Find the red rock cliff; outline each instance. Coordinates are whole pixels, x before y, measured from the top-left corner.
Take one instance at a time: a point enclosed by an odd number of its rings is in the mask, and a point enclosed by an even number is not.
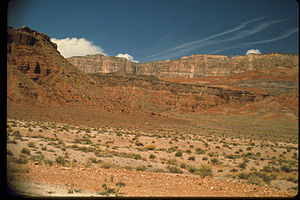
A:
[[[68,59],[71,63],[83,71],[90,73],[95,73],[100,72],[102,73],[119,72],[134,74],[155,75],[153,76],[168,78],[177,77],[193,78],[207,76],[221,76],[228,75],[240,72],[250,71],[254,71],[262,69],[282,67],[290,67],[297,66],[299,61],[297,54],[285,54],[273,53],[271,54],[266,54],[260,55],[250,54],[246,56],[237,56],[229,58],[223,55],[197,55],[187,56],[171,61],[159,61],[144,63],[133,63],[125,59],[100,55],[94,55],[73,57]]]

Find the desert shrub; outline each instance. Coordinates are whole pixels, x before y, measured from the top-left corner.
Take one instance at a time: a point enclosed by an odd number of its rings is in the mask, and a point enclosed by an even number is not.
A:
[[[185,163],[181,163],[180,166],[181,167],[179,168],[186,169],[187,165]]]
[[[149,145],[144,148],[147,150],[155,150],[156,146],[154,145]]]
[[[108,169],[113,167],[114,165],[112,163],[106,162],[102,162],[101,164],[101,168]]]
[[[51,167],[53,165],[52,161],[48,159],[45,159],[43,160],[44,164],[49,164]]]
[[[202,177],[208,176],[212,176],[213,174],[212,175],[212,170],[210,166],[205,164],[202,164],[199,169],[199,175]]]
[[[57,157],[56,158],[56,162],[59,164],[64,165],[65,164],[65,160],[64,157],[60,156],[59,156]]]
[[[167,168],[168,169],[170,173],[177,173],[182,174],[183,172],[181,169],[175,166],[172,166],[168,165]]]
[[[144,146],[143,143],[142,143],[138,141],[136,141],[135,144],[137,146]]]
[[[117,187],[113,188],[108,187],[106,183],[102,185],[102,188],[105,190],[102,192],[97,193],[100,195],[104,195],[108,197],[108,196],[113,195],[115,195],[115,197],[119,197],[120,193],[119,192],[121,187],[125,187],[125,184],[122,182],[118,182],[114,185]]]
[[[237,174],[237,177],[241,179],[248,179],[249,175],[250,174],[243,172],[241,172]]]
[[[229,159],[235,159],[234,155],[232,154],[224,156]]]
[[[211,162],[214,164],[217,164],[219,162],[217,158],[213,158],[212,160],[211,158]]]
[[[28,145],[28,147],[33,148],[35,148],[36,147],[34,142],[29,142]]]
[[[201,154],[205,154],[205,151],[204,150],[200,148],[196,148],[196,154],[200,155]]]
[[[13,156],[13,152],[11,150],[7,150],[7,155],[9,156]]]
[[[244,161],[243,163],[239,163],[238,166],[239,168],[244,169],[245,169],[247,165]]]
[[[143,157],[139,154],[133,153],[131,152],[129,153],[124,156],[121,155],[121,157],[134,158],[132,159],[139,160],[143,160]]]
[[[267,172],[272,172],[272,168],[269,166],[264,166],[262,171]]]
[[[29,160],[25,157],[21,156],[15,160],[16,163],[21,164],[26,164],[28,161]]]
[[[167,153],[171,153],[176,151],[177,149],[177,147],[173,146],[175,147],[171,147],[167,149]]]
[[[153,154],[150,154],[149,157],[151,159],[155,159],[157,157]]]
[[[294,183],[298,183],[298,177],[296,176],[289,176],[287,179],[287,181],[293,182]]]
[[[284,164],[280,166],[280,170],[286,172],[292,172],[292,167],[290,165]]]
[[[182,151],[177,151],[175,154],[176,157],[182,157],[183,155]]]
[[[147,167],[144,165],[140,166],[139,165],[136,169],[136,171],[146,171]]]
[[[87,159],[92,163],[97,163],[97,159],[95,157],[91,157]]]
[[[130,166],[124,166],[124,169],[131,170],[134,168]]]
[[[177,165],[177,160],[175,159],[169,159],[167,162],[167,164],[172,165]]]
[[[186,153],[191,154],[192,153],[190,149],[189,149],[185,151]]]
[[[273,178],[269,175],[264,173],[260,173],[260,177],[264,180],[262,181],[266,182],[268,185],[272,179]]]
[[[231,171],[229,172],[238,172],[238,170],[234,168],[229,170]]]
[[[188,171],[193,174],[196,174],[198,171],[199,170],[195,167],[190,165],[188,168]]]
[[[22,153],[29,155],[30,155],[30,150],[26,148],[24,148],[21,150],[21,154]]]
[[[206,156],[201,159],[203,160],[208,160],[208,156],[207,158]]]
[[[31,156],[30,159],[31,160],[32,160],[38,163],[38,164],[42,164],[41,163],[44,159],[45,158],[44,155],[33,155],[35,156]]]
[[[262,185],[263,183],[262,177],[261,179],[258,175],[255,174],[251,174],[248,178],[247,182],[251,184]]]
[[[195,161],[195,156],[189,156],[188,159],[189,160]]]

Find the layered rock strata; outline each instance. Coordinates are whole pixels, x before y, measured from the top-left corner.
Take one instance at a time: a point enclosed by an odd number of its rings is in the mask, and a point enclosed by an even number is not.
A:
[[[143,63],[134,63],[122,58],[113,57],[101,55],[101,54],[85,56],[80,56],[68,58],[69,62],[84,72],[93,73],[109,73],[114,72],[134,74],[153,75],[162,78],[172,78],[176,77],[187,78],[195,78],[207,76],[224,76],[236,73],[248,71],[254,71],[271,68],[288,67],[294,67],[298,65],[299,60],[298,55],[292,54],[286,54],[273,53],[261,55],[251,54],[245,56],[235,56],[231,58],[223,55],[197,55],[187,56],[172,61],[168,60],[164,61],[158,61]]]

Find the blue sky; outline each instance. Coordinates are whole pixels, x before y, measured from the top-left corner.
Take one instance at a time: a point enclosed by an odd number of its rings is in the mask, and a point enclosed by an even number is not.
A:
[[[12,0],[8,5],[8,25],[18,28],[25,25],[37,31],[47,34],[59,45],[59,49],[65,57],[77,55],[100,53],[111,56],[118,56],[142,62],[158,60],[175,59],[192,54],[215,54],[231,56],[238,55],[244,55],[250,48],[262,53],[278,52],[285,53],[298,53],[299,49],[298,43],[299,35],[299,6],[296,0]]]

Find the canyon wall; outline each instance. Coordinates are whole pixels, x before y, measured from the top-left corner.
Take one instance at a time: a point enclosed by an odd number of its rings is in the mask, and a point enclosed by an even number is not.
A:
[[[122,58],[101,55],[101,54],[85,56],[79,56],[68,58],[69,62],[84,72],[93,73],[109,73],[114,72],[145,75],[153,75],[162,78],[171,78],[175,77],[190,78],[195,78],[207,76],[224,76],[236,73],[248,71],[254,71],[271,68],[290,67],[298,66],[299,59],[297,54],[287,54],[271,53],[261,55],[251,54],[244,56],[235,56],[230,58],[223,55],[195,55],[182,57],[181,59],[149,62],[145,63],[134,63]]]
[[[70,105],[81,106],[85,105],[92,106],[96,106],[99,110],[111,112],[130,112],[157,113],[173,111],[190,112],[201,112],[205,110],[231,103],[240,104],[244,104],[256,102],[266,98],[266,95],[254,94],[244,91],[240,91],[220,88],[216,87],[198,86],[192,86],[185,84],[173,83],[161,80],[154,76],[137,76],[129,74],[153,73],[154,65],[161,62],[156,62],[144,64],[132,63],[122,58],[109,57],[101,55],[97,55],[81,57],[74,57],[68,61],[60,55],[55,44],[51,42],[49,37],[42,33],[39,33],[27,27],[23,27],[19,29],[14,29],[8,26],[7,43],[7,101],[8,105],[15,104],[19,105],[44,106],[61,106]],[[158,69],[158,74],[163,70],[170,70],[170,74],[175,74],[177,65],[170,65],[171,69],[163,68],[166,65],[162,65]],[[68,62],[73,59],[74,64],[78,63],[82,66],[78,68]],[[109,74],[106,72],[119,72],[128,74]],[[84,73],[86,72],[103,72],[101,73]],[[187,69],[186,73],[190,73]]]

